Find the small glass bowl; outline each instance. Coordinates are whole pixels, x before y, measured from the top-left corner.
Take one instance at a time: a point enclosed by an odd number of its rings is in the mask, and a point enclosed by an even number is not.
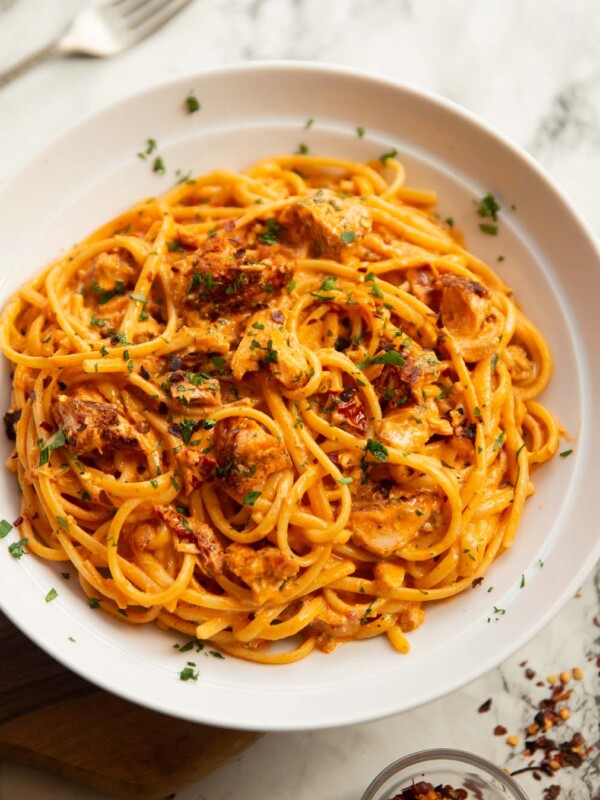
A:
[[[502,770],[490,762],[476,755],[461,750],[445,749],[432,749],[418,752],[395,761],[382,771],[371,783],[363,795],[362,800],[390,800],[414,782],[427,781],[435,786],[440,784],[449,785],[456,789],[463,788],[469,792],[469,800],[528,800],[527,796],[514,780]]]

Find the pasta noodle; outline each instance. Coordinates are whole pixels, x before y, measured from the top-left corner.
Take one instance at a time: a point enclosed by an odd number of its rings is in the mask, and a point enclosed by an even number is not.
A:
[[[410,649],[406,634],[423,623],[425,603],[445,599],[480,583],[493,561],[513,542],[526,499],[534,492],[529,471],[556,453],[559,430],[555,419],[536,399],[549,380],[553,361],[545,342],[495,271],[465,249],[458,234],[434,214],[435,193],[404,186],[404,167],[392,156],[366,164],[306,154],[268,158],[239,174],[222,169],[179,184],[160,197],[144,200],[108,223],[23,286],[7,304],[0,321],[1,349],[14,365],[12,403],[5,422],[17,441],[8,467],[16,472],[23,494],[21,530],[29,551],[48,560],[72,563],[90,603],[129,625],[153,622],[210,643],[223,652],[255,662],[284,664],[344,642],[385,635],[400,653]]]

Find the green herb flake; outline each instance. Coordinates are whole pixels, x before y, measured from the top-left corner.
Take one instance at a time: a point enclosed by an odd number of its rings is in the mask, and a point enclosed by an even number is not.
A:
[[[48,603],[55,599],[58,595],[57,589],[53,588],[52,587],[45,597],[45,602]]]
[[[64,518],[60,516],[56,516],[57,523],[58,523],[60,527],[67,531],[69,531],[69,527],[67,522]]]
[[[13,525],[3,518],[0,522],[0,539],[5,538],[8,533],[13,529]]]
[[[18,541],[13,543],[8,546],[8,551],[13,558],[19,559],[27,552],[23,550],[28,541],[26,538],[23,538]]]
[[[498,212],[501,210],[501,206],[493,195],[488,192],[479,202],[477,209],[477,212],[480,217],[486,218],[490,218],[496,221]]]
[[[565,458],[572,454],[574,452],[573,449],[569,449],[560,453],[559,455],[561,458]]]
[[[498,229],[496,225],[485,223],[481,223],[478,228],[484,233],[488,235],[497,235]]]
[[[369,358],[362,362],[357,363],[357,367],[361,369],[367,366],[378,364],[392,365],[397,366],[404,366],[406,362],[404,358],[396,350],[390,350],[375,356]]]
[[[363,138],[364,137],[366,132],[364,127],[360,126],[356,126],[356,133],[359,138]]]
[[[368,606],[360,620],[360,625],[362,626],[366,624],[367,624],[370,614],[371,614],[372,608],[375,602],[374,598]]]
[[[314,118],[309,118],[306,122],[303,128],[307,130],[311,128],[314,123]]]
[[[226,658],[223,654],[218,651],[214,650],[209,650],[209,655],[215,658],[222,659]]]
[[[196,681],[198,680],[199,672],[195,670],[193,665],[191,666],[187,666],[180,671],[179,676],[180,680],[186,682],[191,680]]]
[[[254,490],[250,490],[243,498],[242,503],[245,505],[253,506],[258,498],[261,496],[262,492]]]
[[[383,164],[385,165],[389,159],[395,158],[397,155],[397,151],[395,148],[379,156],[379,161]]]
[[[169,251],[174,252],[180,252],[184,251],[184,247],[180,241],[169,241],[166,243],[169,250]]]
[[[189,113],[194,113],[200,110],[201,105],[193,93],[191,93],[186,97],[185,104]]]
[[[152,168],[154,173],[160,174],[164,174],[166,172],[166,168],[163,159],[160,157],[156,157],[153,163],[153,167]]]
[[[504,441],[505,437],[505,431],[502,431],[497,438],[493,445],[492,449],[495,451],[499,449],[502,445]]]
[[[343,242],[348,245],[354,243],[356,238],[356,235],[354,231],[344,231],[340,237]]]
[[[520,587],[521,589],[525,587],[526,583],[524,574],[522,574],[520,585]]]
[[[88,604],[90,608],[94,609],[99,608],[101,604],[99,599],[94,597],[89,597],[88,600]]]
[[[365,452],[372,454],[378,460],[383,462],[387,461],[389,453],[387,449],[382,442],[375,440],[371,439],[367,439],[365,448]]]
[[[335,479],[337,483],[344,485],[348,485],[354,482],[352,477],[343,477],[341,478],[337,478]]]
[[[297,150],[296,149],[295,154],[305,155],[309,153],[309,147],[304,143],[300,143]]]

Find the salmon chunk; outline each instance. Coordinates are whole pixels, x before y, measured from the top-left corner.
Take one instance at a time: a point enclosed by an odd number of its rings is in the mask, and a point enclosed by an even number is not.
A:
[[[127,452],[140,452],[141,448],[136,430],[111,404],[63,395],[59,395],[52,407],[52,414],[57,424],[63,431],[69,443],[78,455],[89,455],[119,450]]]
[[[502,315],[493,307],[489,290],[482,285],[464,276],[445,274],[439,279],[438,285],[441,290],[440,315],[443,323],[455,339],[462,357],[468,362],[478,361],[491,354],[497,345],[502,328]]]
[[[176,534],[178,540],[177,551],[196,554],[204,573],[210,577],[221,574],[223,566],[223,548],[215,533],[208,524],[196,522],[190,522],[186,517],[167,506],[154,506],[154,513],[160,519]]]
[[[277,381],[288,389],[304,387],[308,379],[309,367],[305,355],[297,342],[293,342],[285,327],[286,317],[282,310],[264,310],[256,313],[249,319],[244,335],[233,357],[231,364],[233,375],[236,380],[241,380],[247,372],[258,371],[263,365],[268,368]]]
[[[291,458],[282,443],[253,420],[241,417],[220,420],[214,428],[215,455],[218,467],[217,474],[225,486],[240,494],[262,489],[267,478],[272,474],[291,467]]]
[[[162,377],[162,384],[174,399],[179,399],[185,406],[194,405],[202,405],[216,407],[221,405],[220,383],[217,379],[205,377],[191,373],[187,373],[181,370],[166,373]]]
[[[348,247],[362,239],[370,230],[373,223],[368,209],[355,198],[346,196],[327,189],[320,189],[310,193],[295,205],[295,212],[301,224],[302,237],[310,244],[310,250],[315,257],[331,258],[337,260]]]
[[[284,583],[290,578],[296,575],[299,569],[298,564],[292,559],[275,547],[268,546],[255,550],[248,546],[234,543],[225,550],[225,565],[229,571],[238,577],[251,588],[254,600],[261,604],[277,596]]]
[[[441,418],[436,403],[431,401],[423,404],[406,406],[390,412],[382,420],[379,434],[381,439],[385,444],[403,451],[412,451],[416,450],[426,443],[434,434],[445,435],[452,435],[453,431],[452,425],[448,421]]]
[[[350,526],[352,530],[352,542],[381,558],[387,558],[410,543],[430,517],[436,505],[434,495],[430,492],[401,492],[396,497],[359,501],[354,504],[350,520]]]
[[[275,257],[261,259],[258,252],[246,250],[231,238],[217,235],[207,240],[198,251],[172,265],[174,281],[174,300],[176,305],[196,310],[204,316],[213,319],[232,312],[251,309],[271,301],[273,297],[288,284],[291,271],[284,261]]]

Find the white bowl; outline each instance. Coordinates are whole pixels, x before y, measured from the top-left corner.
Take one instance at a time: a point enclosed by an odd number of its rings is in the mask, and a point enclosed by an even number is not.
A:
[[[317,653],[296,664],[275,667],[180,653],[172,647],[177,637],[151,626],[137,628],[119,623],[88,607],[74,580],[62,581],[57,567],[29,555],[15,561],[5,551],[15,534],[11,533],[0,545],[0,599],[3,610],[26,634],[64,664],[108,690],[168,714],[219,725],[262,730],[306,729],[355,723],[406,710],[445,694],[497,665],[541,628],[575,591],[596,560],[600,546],[594,527],[600,515],[600,429],[593,414],[592,397],[599,396],[597,354],[600,350],[600,256],[589,231],[555,185],[526,154],[452,103],[395,83],[338,68],[291,63],[250,63],[178,79],[135,96],[80,122],[58,138],[0,189],[2,232],[0,301],[62,250],[142,196],[160,193],[175,181],[175,169],[200,173],[216,167],[242,168],[269,154],[294,151],[302,141],[314,152],[366,160],[395,146],[407,167],[409,184],[438,190],[440,214],[452,217],[466,234],[469,248],[493,265],[514,290],[523,308],[547,336],[556,360],[555,374],[543,400],[576,439],[571,458],[556,458],[533,477],[539,492],[529,500],[514,547],[494,564],[484,585],[430,609],[424,626],[411,635],[412,653],[399,656],[383,638],[346,645],[329,655]],[[498,237],[481,234],[473,202],[490,190],[500,198],[503,209]],[[156,139],[168,171],[160,178],[136,154],[149,136]],[[2,516],[12,520],[19,514],[19,496],[9,475],[0,486]],[[199,681],[181,682],[178,675],[188,658],[199,665]],[[200,113],[186,114],[182,104],[192,88],[203,106]],[[51,586],[60,594],[51,604],[43,601]],[[8,404],[9,386],[7,367],[3,401]],[[367,129],[364,139],[355,135],[357,125]],[[316,120],[309,131],[303,128],[308,117]],[[494,605],[507,613],[494,615]]]

